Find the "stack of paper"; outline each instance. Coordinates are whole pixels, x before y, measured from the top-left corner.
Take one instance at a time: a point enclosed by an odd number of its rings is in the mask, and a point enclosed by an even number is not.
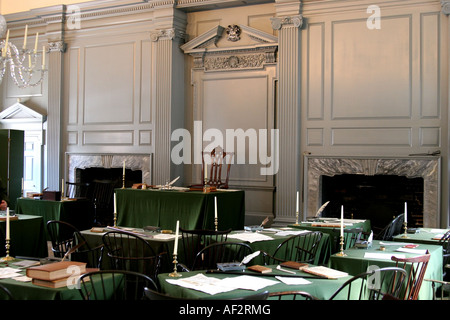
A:
[[[228,235],[228,238],[237,239],[242,241],[246,241],[252,243],[258,241],[262,241],[273,240],[273,238],[263,234],[255,232],[250,232],[252,233],[240,233],[232,234]]]

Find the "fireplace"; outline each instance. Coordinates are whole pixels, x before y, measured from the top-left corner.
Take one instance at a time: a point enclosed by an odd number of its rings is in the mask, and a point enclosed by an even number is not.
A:
[[[330,191],[324,190],[324,180],[327,184],[333,176],[338,178],[334,183],[335,192],[351,189],[360,191],[346,198],[335,198],[334,202],[343,202],[341,203],[333,203],[323,214],[335,216],[341,212],[336,213],[336,207],[344,206],[344,211],[357,217],[378,221],[383,216],[387,218],[403,213],[403,205],[406,200],[408,204],[408,218],[411,213],[415,215],[414,222],[423,227],[438,228],[440,217],[440,158],[435,156],[420,156],[400,158],[379,157],[375,158],[365,157],[338,157],[305,155],[305,164],[304,217],[310,217],[315,215],[317,211],[324,202],[329,201]],[[360,188],[373,187],[375,183],[387,186],[384,190],[379,190],[376,206],[372,206],[370,211],[363,214],[361,209],[352,208],[348,199],[362,195],[369,190]],[[388,195],[389,188],[393,183],[393,179],[399,187],[405,188],[401,195]],[[359,176],[348,180],[353,180],[353,186],[349,186],[345,180],[351,176]],[[397,189],[390,189],[393,193],[400,191]]]

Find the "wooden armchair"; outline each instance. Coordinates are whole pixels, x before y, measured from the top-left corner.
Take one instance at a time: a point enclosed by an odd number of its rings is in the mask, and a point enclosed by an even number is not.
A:
[[[205,184],[205,170],[207,170],[207,185],[218,188],[224,189],[228,189],[229,177],[231,166],[232,161],[234,153],[230,152],[226,152],[219,147],[214,149],[210,152],[202,152],[202,186],[206,185]]]

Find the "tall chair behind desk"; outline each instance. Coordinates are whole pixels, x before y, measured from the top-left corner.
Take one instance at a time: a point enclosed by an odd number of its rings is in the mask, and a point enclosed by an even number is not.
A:
[[[400,234],[401,232],[404,221],[404,214],[401,214],[396,217],[386,226],[375,236],[375,240],[391,241],[393,237],[394,236]]]
[[[87,199],[89,190],[90,183],[87,183],[69,182],[67,180],[66,185],[65,193],[64,195],[65,197],[74,199],[76,198]]]
[[[94,204],[94,224],[104,226],[113,225],[113,201],[114,189],[117,182],[112,180],[93,180],[93,189],[92,200]]]
[[[64,258],[70,254],[71,260],[75,261],[86,262],[88,268],[100,268],[103,250],[103,244],[92,249],[89,245],[78,229],[72,225],[63,221],[51,220],[47,222],[47,230],[51,240],[53,254],[57,258]]]

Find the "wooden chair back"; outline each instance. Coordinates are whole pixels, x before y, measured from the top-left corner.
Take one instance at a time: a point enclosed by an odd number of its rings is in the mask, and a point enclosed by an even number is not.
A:
[[[233,152],[225,152],[222,148],[217,147],[210,152],[202,152],[202,185],[205,186],[205,168],[207,171],[207,180],[206,184],[213,187],[224,189],[228,189],[229,185],[229,177],[234,154]]]
[[[64,196],[68,198],[88,198],[88,195],[90,183],[86,183],[70,182],[67,181],[65,184],[65,194]]]
[[[427,254],[419,256],[408,258],[401,258],[394,256],[391,257],[391,260],[396,262],[396,266],[404,269],[409,271],[405,289],[404,291],[403,300],[417,300],[423,281],[426,270],[431,256],[427,250]]]
[[[202,270],[217,269],[217,263],[236,262],[241,262],[245,256],[253,253],[253,250],[248,244],[235,242],[221,242],[217,243],[213,243],[207,246],[198,252],[194,260],[192,270]]]

